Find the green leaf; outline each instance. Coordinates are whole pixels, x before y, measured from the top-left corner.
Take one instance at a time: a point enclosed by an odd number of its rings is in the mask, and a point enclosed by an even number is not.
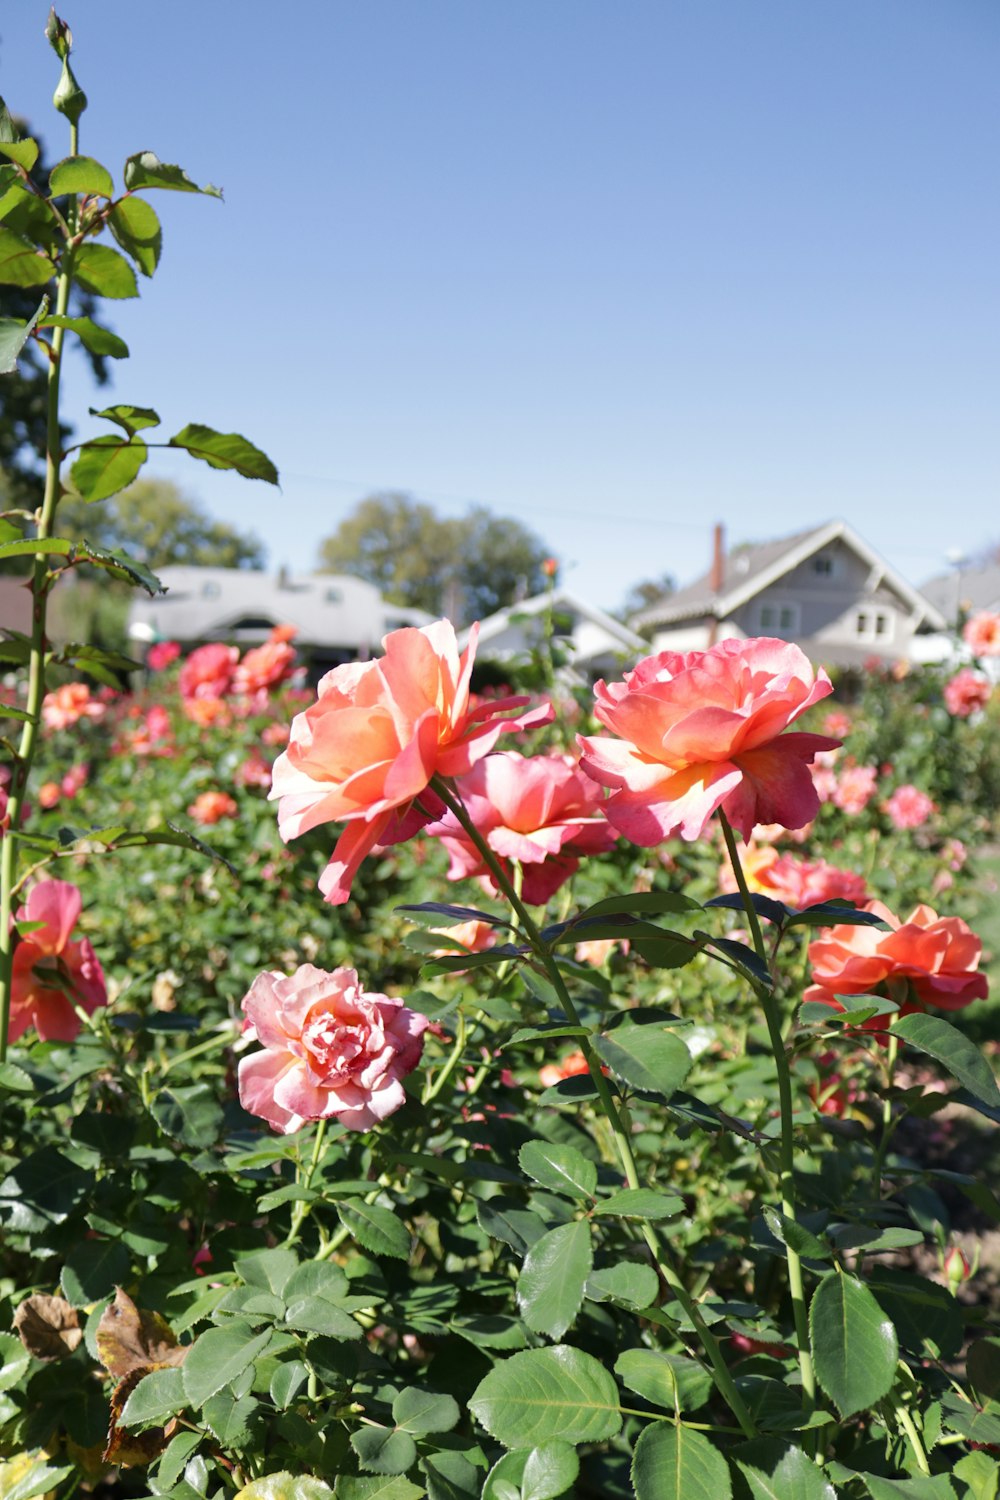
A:
[[[766,1205],[762,1210],[762,1216],[769,1230],[780,1243],[806,1258],[817,1260],[828,1260],[832,1258],[831,1248],[798,1223],[780,1213],[772,1207]]]
[[[967,1375],[982,1403],[1000,1398],[1000,1340],[993,1338],[982,1338],[976,1340],[970,1347],[967,1359]]]
[[[509,1199],[497,1198],[480,1202],[477,1207],[477,1220],[481,1228],[492,1238],[500,1240],[521,1255],[545,1233],[544,1223],[538,1215]]]
[[[45,285],[56,275],[56,268],[52,260],[38,249],[35,244],[6,228],[0,228],[0,284],[28,287]]]
[[[810,1337],[814,1354],[817,1379],[845,1418],[873,1405],[888,1393],[894,1378],[899,1350],[895,1328],[867,1287],[855,1278],[833,1270],[822,1280],[814,1293],[809,1313]]]
[[[355,1202],[351,1203],[338,1203],[337,1210],[341,1223],[361,1246],[375,1254],[386,1255],[405,1260],[409,1258],[411,1241],[410,1232],[404,1223],[391,1211],[381,1206]]]
[[[904,1348],[923,1357],[929,1352],[934,1356],[949,1359],[958,1353],[964,1336],[961,1306],[946,1288],[914,1274],[878,1266],[869,1277],[870,1290],[895,1327],[898,1338]]]
[[[69,555],[73,549],[73,544],[64,538],[28,538],[17,541],[0,543],[0,559],[21,555]]]
[[[201,424],[189,424],[169,440],[169,445],[187,450],[193,457],[203,460],[216,469],[234,469],[246,478],[263,480],[274,485],[278,485],[278,472],[267,456],[239,434],[223,434]]]
[[[246,1285],[271,1292],[278,1296],[283,1295],[285,1288],[299,1268],[298,1258],[293,1249],[275,1248],[261,1251],[239,1258],[233,1268]],[[303,1288],[298,1295],[306,1294]]]
[[[676,1216],[684,1210],[684,1202],[679,1196],[659,1193],[649,1189],[622,1189],[596,1204],[592,1211],[594,1216],[603,1215],[652,1220],[659,1220]]]
[[[8,1390],[19,1382],[31,1363],[31,1357],[17,1335],[6,1333],[0,1333],[0,1392]]]
[[[95,354],[104,355],[114,358],[126,358],[129,354],[128,345],[120,338],[88,317],[71,317],[59,315],[52,315],[45,318],[40,325],[41,328],[63,328],[76,334],[87,349]]]
[[[150,1112],[164,1134],[194,1148],[206,1148],[215,1145],[221,1131],[223,1112],[217,1087],[207,1082],[161,1089],[150,1105]]]
[[[668,1098],[681,1086],[692,1066],[692,1057],[687,1047],[677,1034],[661,1024],[638,1024],[626,1021],[610,1031],[602,1032],[594,1038],[594,1047],[613,1073],[634,1088]]]
[[[140,440],[108,435],[90,440],[80,446],[79,456],[70,471],[70,480],[83,501],[92,502],[102,500],[116,494],[133,482],[148,457],[147,445]]]
[[[14,373],[16,369],[17,357],[39,320],[48,307],[48,297],[43,297],[30,320],[0,318],[0,374]]]
[[[272,1335],[269,1329],[255,1336],[247,1322],[233,1321],[223,1326],[207,1328],[191,1345],[181,1369],[187,1401],[196,1409],[200,1409],[204,1403],[241,1375],[254,1361],[270,1341]]]
[[[997,1500],[998,1489],[1000,1489],[1000,1468],[995,1461],[980,1450],[968,1454],[957,1462],[954,1467],[954,1474],[967,1488],[967,1495],[963,1496],[963,1500]]]
[[[158,265],[162,249],[162,231],[159,219],[153,207],[142,198],[129,196],[121,199],[113,205],[108,221],[109,227],[118,244],[135,262],[141,272],[148,277],[152,276]]]
[[[605,898],[586,908],[571,920],[575,922],[594,918],[624,914],[643,917],[665,913],[679,913],[701,909],[701,903],[681,893],[649,891]]]
[[[125,299],[138,296],[138,287],[135,274],[129,262],[115,250],[101,244],[87,243],[78,249],[74,263],[75,280],[85,289],[97,295],[112,299]]]
[[[155,188],[200,193],[218,198],[222,197],[221,191],[210,184],[200,187],[178,166],[161,162],[152,151],[143,151],[128,157],[124,167],[124,181],[126,189],[131,192],[144,188]]]
[[[139,431],[160,425],[160,418],[154,409],[141,407],[128,403],[124,403],[101,409],[89,408],[90,415],[108,420],[123,428],[130,437]]]
[[[86,156],[72,156],[64,159],[53,167],[49,177],[49,193],[53,198],[66,194],[81,194],[111,197],[114,190],[113,181],[107,169],[94,159]]]
[[[307,1261],[296,1268],[288,1278],[281,1290],[289,1305],[299,1298],[318,1297],[335,1303],[349,1293],[350,1286],[347,1276],[340,1267],[324,1261]],[[263,1252],[270,1255],[275,1252]]]
[[[260,1426],[262,1408],[258,1402],[247,1396],[237,1399],[227,1392],[221,1392],[204,1403],[202,1414],[203,1420],[218,1440],[224,1450],[245,1450],[253,1443]]]
[[[68,1301],[76,1307],[86,1306],[99,1300],[127,1281],[130,1267],[130,1259],[126,1247],[118,1239],[86,1240],[71,1251],[63,1268],[61,1279],[62,1290]]]
[[[601,1302],[610,1301],[632,1308],[641,1309],[650,1305],[656,1300],[659,1284],[656,1274],[651,1266],[635,1262],[625,1261],[619,1264],[594,1271],[589,1277],[585,1286],[585,1294],[589,1300]]]
[[[476,1420],[506,1448],[528,1448],[557,1439],[572,1444],[602,1441],[619,1433],[622,1423],[616,1384],[605,1366],[580,1349],[562,1345],[542,1349],[522,1351],[497,1364],[478,1385],[468,1405]]]
[[[170,1368],[154,1370],[142,1378],[128,1397],[120,1419],[122,1426],[142,1426],[152,1424],[161,1424],[181,1411],[187,1403],[181,1367],[175,1366]]]
[[[363,1331],[359,1324],[342,1309],[321,1297],[312,1296],[289,1302],[285,1316],[285,1326],[301,1331],[314,1333],[337,1339],[352,1339],[361,1337]]]
[[[334,1492],[321,1480],[312,1476],[280,1471],[251,1482],[236,1492],[233,1500],[333,1500]],[[386,1493],[382,1500],[396,1500]],[[338,1497],[342,1494],[338,1483]]]
[[[704,1405],[712,1396],[713,1386],[711,1374],[695,1360],[685,1356],[644,1349],[631,1349],[619,1356],[614,1368],[625,1386],[654,1404],[667,1410],[694,1411]]]
[[[401,1475],[415,1463],[417,1455],[416,1445],[408,1433],[382,1426],[362,1426],[351,1434],[350,1442],[362,1468],[386,1475]]]
[[[342,1475],[337,1479],[336,1500],[417,1500],[425,1491],[404,1477],[387,1477]],[[312,1491],[294,1489],[278,1496],[261,1496],[259,1500],[312,1500]]]
[[[519,1162],[523,1171],[542,1186],[577,1198],[590,1199],[594,1197],[597,1185],[597,1166],[572,1146],[554,1145],[535,1140],[522,1145],[519,1154]]]
[[[38,159],[39,153],[38,143],[29,136],[18,140],[0,140],[0,154],[30,173]]]
[[[723,1458],[702,1433],[661,1421],[644,1429],[635,1446],[631,1471],[635,1500],[731,1500],[732,1490],[728,1466]]]
[[[813,1461],[798,1447],[790,1447],[765,1438],[742,1446],[731,1454],[746,1482],[753,1500],[836,1500],[836,1492]]]
[[[439,1394],[411,1385],[398,1393],[392,1404],[392,1415],[397,1428],[418,1436],[439,1432],[448,1432],[458,1423],[461,1414],[457,1402],[449,1395]]]
[[[995,1106],[1000,1105],[1000,1090],[989,1064],[972,1042],[951,1024],[935,1016],[921,1013],[912,1013],[895,1022],[892,1030],[909,1045],[934,1058],[971,1093],[987,1104]]]
[[[863,1478],[872,1500],[956,1500],[956,1491],[945,1473],[934,1476],[914,1476],[901,1480],[890,1480],[864,1473]]]
[[[566,1442],[554,1440],[529,1450],[504,1455],[490,1471],[482,1492],[482,1500],[503,1500],[512,1494],[519,1500],[554,1500],[572,1490],[579,1472],[579,1462],[575,1449]]]
[[[33,1234],[63,1222],[90,1190],[94,1181],[94,1174],[82,1168],[53,1146],[45,1146],[15,1165],[0,1185],[0,1217],[11,1232]]]
[[[549,1231],[532,1246],[525,1257],[517,1286],[517,1298],[522,1317],[529,1328],[554,1339],[560,1338],[572,1323],[583,1300],[584,1286],[592,1268],[592,1250],[589,1226],[586,1221],[576,1221]]]
[[[71,1475],[79,1473],[75,1465],[63,1466],[54,1466],[42,1458],[32,1460],[23,1452],[19,1457],[22,1464],[12,1482],[8,1479],[3,1488],[3,1500],[32,1500],[49,1492],[55,1493],[61,1482]],[[22,1466],[27,1459],[27,1468]]]
[[[293,1403],[301,1391],[306,1387],[309,1377],[309,1367],[301,1360],[293,1360],[279,1364],[271,1379],[269,1389],[270,1399],[279,1410],[285,1410]]]
[[[183,1431],[176,1434],[162,1454],[156,1472],[157,1484],[162,1493],[172,1493],[188,1460],[202,1442],[203,1434],[199,1432]]]

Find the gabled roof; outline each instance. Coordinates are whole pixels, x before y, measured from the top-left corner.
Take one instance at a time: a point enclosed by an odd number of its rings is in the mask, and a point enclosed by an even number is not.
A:
[[[712,589],[710,571],[691,584],[632,616],[631,624],[641,627],[663,625],[706,616],[724,619],[825,546],[839,540],[854,551],[878,576],[880,583],[892,589],[903,600],[918,619],[940,630],[945,624],[944,616],[932,601],[913,587],[841,519],[785,538],[738,548],[728,553],[724,561],[722,587],[717,593]]]
[[[963,567],[935,577],[922,585],[921,592],[951,623],[960,612],[966,614],[984,610],[994,610],[1000,607],[1000,564],[990,564],[979,567]]]
[[[480,650],[516,622],[514,618],[519,615],[537,616],[549,608],[570,613],[601,628],[617,642],[622,653],[646,655],[650,644],[623,623],[561,586],[551,590],[516,603],[485,618],[480,625],[479,644]],[[467,630],[459,636],[463,650],[469,636]]]

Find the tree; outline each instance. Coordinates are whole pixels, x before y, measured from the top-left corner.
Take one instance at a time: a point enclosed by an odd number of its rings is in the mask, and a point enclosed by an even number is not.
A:
[[[624,599],[618,614],[621,619],[626,622],[630,621],[631,617],[676,591],[676,582],[672,575],[666,573],[655,578],[641,581],[632,585]]]
[[[320,571],[349,573],[373,583],[388,601],[447,615],[463,625],[542,590],[545,580],[542,566],[549,551],[540,539],[514,519],[495,516],[484,507],[475,507],[463,519],[441,519],[430,506],[398,491],[367,496],[320,546]]]
[[[60,505],[60,533],[72,540],[86,540],[100,547],[122,550],[154,570],[171,565],[190,565],[258,569],[263,567],[267,558],[263,544],[254,534],[241,532],[225,523],[213,520],[199,503],[185,496],[177,486],[168,480],[147,479],[138,481],[114,498],[93,504],[67,496]]]

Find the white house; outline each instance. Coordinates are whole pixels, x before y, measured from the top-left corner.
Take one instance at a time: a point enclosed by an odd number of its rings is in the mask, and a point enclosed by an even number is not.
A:
[[[654,650],[704,649],[714,641],[728,637],[777,636],[797,643],[815,662],[846,667],[858,666],[873,656],[886,663],[913,657],[912,644],[919,633],[943,630],[946,622],[939,607],[912,586],[841,519],[792,536],[765,543],[737,547],[724,555],[718,533],[714,566],[698,580],[632,616],[630,625],[651,632]]]
[[[525,656],[544,642],[546,614],[551,609],[553,637],[568,659],[565,673],[571,680],[588,685],[600,677],[617,675],[649,651],[648,642],[628,627],[559,585],[553,590],[516,603],[489,616],[481,622],[477,660],[507,661]],[[467,631],[461,639],[464,647]]]

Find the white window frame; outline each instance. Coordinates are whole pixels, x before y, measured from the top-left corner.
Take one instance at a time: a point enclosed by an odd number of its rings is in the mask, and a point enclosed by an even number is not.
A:
[[[868,605],[857,607],[854,612],[854,635],[857,640],[869,643],[889,643],[894,639],[896,620],[895,612],[885,606]],[[877,628],[879,620],[884,621],[886,628],[881,631]]]
[[[811,573],[816,577],[832,579],[838,575],[837,560],[833,553],[821,551],[813,556],[812,561]],[[821,568],[818,563],[822,562],[827,565]]]
[[[763,632],[776,632],[783,638],[799,635],[801,623],[801,607],[798,602],[776,599],[772,601],[759,603],[757,613],[759,629]],[[787,613],[790,617],[789,624],[782,623],[782,616]],[[770,622],[765,621],[765,613],[769,613],[773,616]]]

